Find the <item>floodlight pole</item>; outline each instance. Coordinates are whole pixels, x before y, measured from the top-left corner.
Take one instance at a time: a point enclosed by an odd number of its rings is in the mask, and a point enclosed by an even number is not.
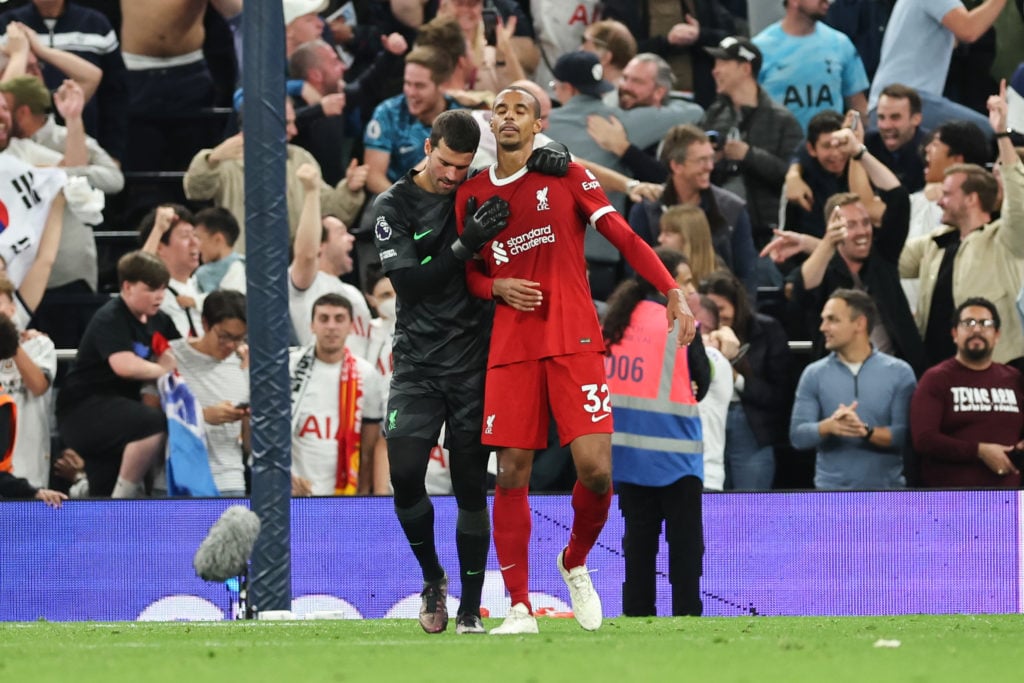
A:
[[[247,265],[248,324],[252,418],[252,508],[259,516],[262,527],[253,552],[251,575],[251,605],[254,612],[291,609],[290,545],[291,461],[290,442],[290,389],[287,343],[291,336],[287,302],[288,226],[286,194],[285,79],[285,44],[282,4],[280,0],[248,0],[245,4],[243,23],[244,54],[243,107]]]

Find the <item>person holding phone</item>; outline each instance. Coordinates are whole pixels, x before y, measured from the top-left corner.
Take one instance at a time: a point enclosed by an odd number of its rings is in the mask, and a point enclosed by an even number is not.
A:
[[[474,68],[470,89],[496,92],[514,81],[525,78],[533,73],[540,61],[540,55],[532,25],[515,0],[441,0],[438,10],[438,16],[453,16],[459,23],[467,42],[467,55]]]
[[[224,497],[242,497],[246,496],[245,460],[249,450],[250,425],[246,302],[244,294],[232,290],[215,290],[204,299],[202,314],[202,337],[172,340],[171,347],[178,362],[178,370],[203,409],[203,425],[211,472],[220,495]]]
[[[853,288],[865,291],[874,296],[880,317],[872,332],[871,341],[877,349],[907,361],[919,376],[928,366],[924,347],[909,304],[900,287],[899,259],[908,234],[911,209],[910,197],[894,172],[868,150],[858,131],[852,127],[832,133],[833,145],[851,158],[851,164],[860,167],[878,193],[884,208],[878,229],[874,227],[869,208],[859,194],[842,191],[827,198],[824,212],[828,219],[824,236],[820,238],[783,231],[782,240],[790,239],[808,256],[799,267],[792,271],[788,279],[792,286],[790,297],[791,310],[802,316],[801,321],[814,343],[814,356],[819,357],[826,355],[824,337],[817,328],[818,314],[831,292],[839,288]]]

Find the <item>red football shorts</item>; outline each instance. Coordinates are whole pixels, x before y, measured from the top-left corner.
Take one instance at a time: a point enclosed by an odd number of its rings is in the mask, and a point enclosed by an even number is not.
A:
[[[613,432],[610,392],[606,380],[603,353],[582,353],[521,362],[490,368],[486,374],[482,441],[485,445],[538,450],[547,447],[550,415],[555,419],[561,444],[566,445],[578,437],[590,434]]]

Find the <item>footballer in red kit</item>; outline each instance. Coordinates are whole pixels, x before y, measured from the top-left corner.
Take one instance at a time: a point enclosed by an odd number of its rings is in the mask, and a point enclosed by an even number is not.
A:
[[[641,240],[609,203],[598,181],[584,167],[571,163],[566,177],[554,177],[527,171],[526,162],[540,127],[539,104],[530,92],[510,86],[496,96],[491,124],[498,144],[498,163],[460,186],[456,202],[457,222],[461,232],[468,198],[483,201],[498,195],[510,204],[509,224],[467,264],[467,285],[473,295],[497,301],[485,383],[483,443],[497,447],[499,469],[493,512],[494,544],[513,606],[504,624],[490,632],[498,635],[538,632],[528,593],[528,552],[530,520],[527,490],[534,449],[546,446],[549,412],[555,417],[561,442],[570,446],[579,477],[573,491],[574,520],[568,545],[557,558],[557,565],[569,589],[575,617],[583,628],[595,631],[602,623],[601,607],[584,562],[605,523],[611,496],[611,407],[603,360],[603,339],[587,280],[583,238],[590,223],[621,251],[630,265],[668,297],[668,329],[678,322],[677,338],[682,345],[688,343],[695,333],[694,320],[677,285],[650,247]]]

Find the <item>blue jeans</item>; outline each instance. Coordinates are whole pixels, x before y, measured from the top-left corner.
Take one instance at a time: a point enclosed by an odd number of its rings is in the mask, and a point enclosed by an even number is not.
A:
[[[741,402],[732,402],[729,406],[726,425],[725,466],[726,471],[725,490],[768,490],[772,488],[775,470],[774,452],[772,446],[760,446],[747,418]]]

